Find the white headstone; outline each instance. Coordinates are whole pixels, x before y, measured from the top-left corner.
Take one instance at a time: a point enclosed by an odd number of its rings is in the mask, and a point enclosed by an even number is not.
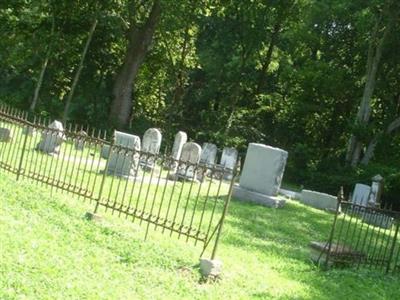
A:
[[[180,158],[181,162],[178,167],[177,174],[178,177],[186,179],[191,179],[196,178],[196,172],[197,174],[196,166],[199,162],[202,149],[201,146],[196,143],[192,142],[188,142],[183,145],[182,153]]]
[[[11,134],[11,130],[8,128],[2,128],[4,127],[0,128],[0,142],[9,142],[12,138]]]
[[[62,123],[56,120],[55,120],[47,127],[51,130],[45,129],[44,129],[41,136],[41,140],[38,144],[36,148],[41,151],[50,154],[54,154],[52,153],[58,154],[60,145],[65,141],[64,129]]]
[[[376,175],[372,178],[371,190],[370,194],[369,203],[371,206],[375,206],[379,204],[382,192],[383,184],[383,178],[380,174]]]
[[[158,129],[154,128],[150,128],[144,133],[142,143],[142,152],[146,152],[152,154],[158,154],[160,149],[162,138],[161,132]]]
[[[115,146],[111,148],[111,151],[109,155],[108,169],[108,173],[112,175],[120,176],[124,177],[137,176],[137,168],[139,161],[140,154],[141,144],[140,139],[138,136],[125,133],[117,131],[115,131],[114,136],[115,141],[114,144]]]
[[[142,149],[141,165],[146,169],[152,169],[154,166],[155,161],[156,157],[155,156],[153,156],[158,154],[160,149],[162,138],[161,132],[157,129],[155,128],[151,128],[145,131],[143,138]]]
[[[174,171],[176,171],[178,164],[177,160],[181,159],[180,158],[183,146],[187,141],[187,135],[185,132],[181,131],[179,131],[175,136],[174,142],[171,155],[172,160],[173,160],[170,165],[170,169]]]
[[[363,184],[356,184],[352,195],[352,203],[364,206],[366,206],[368,205],[368,201],[370,196],[371,188],[370,186]]]
[[[250,143],[247,152],[244,165],[241,174],[239,186],[234,186],[233,195],[239,199],[256,202],[267,206],[280,207],[284,205],[285,201],[277,196],[281,183],[288,155],[288,153],[281,149],[268,146],[262,144]]]
[[[230,170],[233,172],[237,162],[238,156],[238,151],[234,148],[227,148],[227,147],[223,149],[223,150],[220,163],[221,166]],[[227,181],[232,179],[232,173],[228,170],[224,177]]]
[[[203,146],[200,158],[200,163],[205,164],[208,166],[212,166],[215,164],[216,160],[217,151],[217,147],[215,144],[209,143],[204,143]]]

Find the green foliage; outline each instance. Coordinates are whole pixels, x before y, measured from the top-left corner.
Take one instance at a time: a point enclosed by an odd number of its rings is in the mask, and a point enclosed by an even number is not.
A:
[[[366,78],[367,55],[375,22],[385,4],[390,2],[396,9],[398,1],[388,0],[366,1],[335,0],[319,1],[300,0],[272,1],[221,1],[207,0],[195,1],[180,0],[162,2],[162,13],[152,46],[134,84],[132,121],[129,130],[141,135],[148,127],[162,128],[165,144],[170,145],[177,130],[185,130],[191,139],[200,143],[208,141],[216,143],[219,147],[234,146],[244,153],[249,142],[261,142],[289,150],[288,178],[296,184],[311,184],[325,191],[337,190],[339,183],[351,185],[360,171],[343,168],[348,138],[353,132],[365,145],[361,152],[376,135],[381,136],[389,123],[399,116],[400,57],[397,52],[400,46],[400,17],[394,13],[394,25],[385,42],[371,105],[371,118],[368,126],[355,125],[355,116],[360,103]],[[152,1],[42,1],[7,1],[0,6],[0,100],[25,109],[29,107],[48,48],[52,48],[36,112],[60,118],[90,25],[95,17],[98,23],[71,106],[70,120],[106,129],[115,77],[122,63],[128,42],[126,38],[128,25],[142,26]],[[373,159],[374,163],[399,169],[400,163],[399,130],[380,138]],[[334,179],[342,174],[348,178]]]

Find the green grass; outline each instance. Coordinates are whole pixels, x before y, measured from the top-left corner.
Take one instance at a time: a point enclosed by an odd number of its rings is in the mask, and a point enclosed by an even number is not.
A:
[[[144,242],[145,222],[141,225],[103,213],[103,222],[86,221],[83,216],[86,211],[94,209],[92,205],[65,194],[55,193],[51,194],[49,188],[23,180],[16,183],[15,175],[0,173],[0,299],[369,299],[399,299],[399,278],[384,275],[373,271],[344,269],[323,271],[309,263],[307,244],[312,240],[324,240],[328,235],[332,219],[332,215],[289,201],[283,209],[275,210],[251,204],[232,201],[217,255],[224,262],[222,278],[215,282],[202,282],[197,265],[200,248],[173,237],[151,230],[148,239]]]

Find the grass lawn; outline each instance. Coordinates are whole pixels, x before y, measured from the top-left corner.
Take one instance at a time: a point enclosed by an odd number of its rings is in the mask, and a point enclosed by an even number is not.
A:
[[[308,243],[312,240],[323,240],[327,238],[333,216],[289,200],[283,209],[275,210],[251,204],[232,201],[217,254],[224,264],[222,278],[215,282],[202,282],[197,265],[201,247],[159,232],[151,230],[148,239],[144,241],[146,225],[105,214],[102,222],[92,222],[84,219],[84,212],[93,210],[93,203],[79,201],[70,195],[57,192],[50,194],[50,188],[32,183],[26,180],[14,181],[15,175],[6,174],[0,170],[0,299],[369,299],[400,299],[399,277],[385,276],[379,272],[363,270],[357,271],[347,269],[323,271],[311,264],[308,257]]]

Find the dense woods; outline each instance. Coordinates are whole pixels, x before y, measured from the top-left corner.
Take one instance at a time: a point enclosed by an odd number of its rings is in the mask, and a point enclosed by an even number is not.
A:
[[[286,181],[335,194],[340,184],[350,189],[355,182],[370,182],[370,177],[378,173],[385,177],[385,201],[400,206],[400,42],[400,2],[396,0],[327,0],[323,1],[301,0],[175,0],[125,0],[84,1],[14,0],[0,2],[0,101],[40,114],[109,129],[116,128],[141,134],[150,126],[162,129],[165,144],[171,143],[173,135],[179,130],[186,131],[190,139],[200,142],[210,141],[220,146],[234,146],[244,153],[249,142],[259,142],[289,150],[289,159],[285,177]]]

